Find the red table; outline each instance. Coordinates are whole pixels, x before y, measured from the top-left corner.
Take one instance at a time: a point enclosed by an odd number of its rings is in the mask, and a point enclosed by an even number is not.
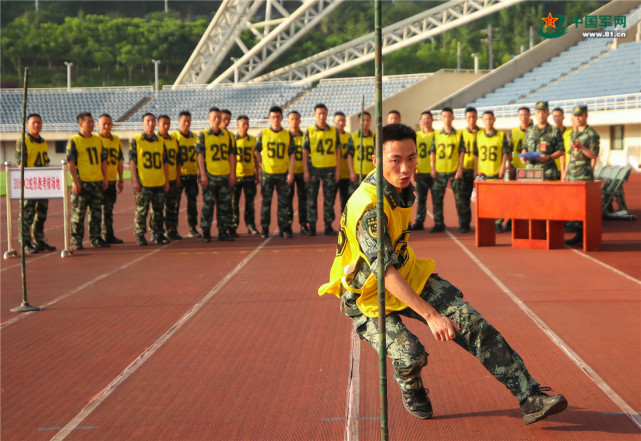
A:
[[[477,198],[476,205],[476,243],[477,247],[495,245],[495,218],[512,219],[512,247],[519,248],[549,249],[564,247],[564,227],[566,221],[581,221],[583,225],[583,251],[600,250],[602,229],[601,210],[601,181],[564,182],[558,181],[475,181]]]

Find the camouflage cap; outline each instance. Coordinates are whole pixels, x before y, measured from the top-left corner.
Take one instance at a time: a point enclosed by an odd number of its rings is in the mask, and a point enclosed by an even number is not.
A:
[[[573,115],[581,115],[585,113],[587,113],[588,109],[587,105],[575,105],[573,109]]]
[[[547,101],[538,101],[535,106],[535,110],[549,110],[549,106]]]

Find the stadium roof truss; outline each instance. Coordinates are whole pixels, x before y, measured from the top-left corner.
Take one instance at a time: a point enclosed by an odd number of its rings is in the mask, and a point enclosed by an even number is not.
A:
[[[218,11],[174,85],[207,83],[234,44],[240,47],[244,55],[210,83],[209,87],[231,80],[242,82],[285,81],[301,84],[311,83],[372,60],[375,56],[374,32],[263,75],[258,76],[268,65],[286,51],[291,45],[345,0],[302,0],[300,6],[293,13],[288,13],[277,0],[224,0]],[[409,46],[513,5],[524,0],[452,0],[448,2],[386,27],[382,30],[383,38],[383,55]],[[258,43],[250,49],[240,40],[240,33],[247,28],[258,38]],[[250,21],[264,4],[264,21],[254,23]],[[273,12],[280,14],[280,18],[272,18]]]
[[[224,0],[181,73],[173,86],[192,84],[206,84],[225,58],[235,43],[243,53],[242,57],[233,60],[234,64],[212,81],[211,86],[234,79],[243,82],[249,81],[262,71],[323,18],[345,0],[302,0],[300,6],[290,14],[277,0]],[[240,34],[245,30],[252,32],[258,41],[250,50],[240,38]],[[254,23],[250,20],[260,12],[264,20]]]

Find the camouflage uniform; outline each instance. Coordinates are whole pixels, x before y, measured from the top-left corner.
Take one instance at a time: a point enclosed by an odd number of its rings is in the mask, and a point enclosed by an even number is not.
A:
[[[171,148],[171,144],[166,142],[168,162],[170,170],[169,174],[170,178],[169,185],[169,189],[165,196],[164,211],[163,222],[164,220],[165,233],[167,237],[174,237],[178,234],[177,230],[178,224],[179,206],[182,187],[176,183],[176,179],[171,179],[172,175],[177,176],[177,173],[172,173],[171,169],[176,170],[176,166],[183,166],[183,161],[180,146],[176,141],[176,149]],[[166,138],[159,134],[157,136],[161,139],[168,141],[176,138],[171,134]]]
[[[416,185],[416,192],[418,201],[417,205],[416,218],[416,222],[420,224],[424,223],[426,217],[427,209],[426,205],[427,201],[428,192],[432,191],[433,183],[433,179],[431,174],[425,173],[418,173],[415,175]]]
[[[233,230],[237,229],[240,223],[240,211],[239,207],[241,192],[244,192],[245,198],[244,220],[247,227],[255,227],[255,210],[254,203],[257,192],[257,188],[255,180],[255,176],[237,177],[237,184],[232,189],[232,217],[231,226]]]
[[[214,206],[218,206],[216,216],[219,234],[225,234],[232,224],[232,197],[230,188],[228,175],[220,176],[208,176],[209,182],[207,187],[203,186],[202,190],[203,196],[203,205],[201,209],[201,228],[204,233],[210,232],[212,224],[214,212]]]
[[[443,201],[448,182],[450,182],[454,195],[457,212],[460,226],[468,226],[471,218],[470,200],[465,201],[463,179],[455,179],[456,172],[437,172],[437,176],[434,180],[432,186],[432,192],[433,212],[435,225],[444,225]],[[430,148],[430,154],[436,154],[435,169],[439,170],[439,160],[442,159],[437,152],[436,140],[436,136]],[[457,149],[459,155],[463,155],[465,151],[465,146],[462,135]],[[448,145],[448,149],[456,149],[456,145]],[[443,134],[448,135],[456,132],[453,128],[450,134],[443,132]]]
[[[317,200],[321,182],[323,189],[323,203],[324,221],[326,225],[330,224],[334,221],[335,217],[334,205],[336,192],[336,184],[335,178],[336,168],[331,168],[326,170],[317,168],[310,165],[310,181],[307,187],[307,211],[308,221],[310,225],[314,226],[318,219],[318,213]]]
[[[116,181],[109,181],[108,188],[103,192],[102,213],[102,230],[104,239],[106,240],[114,237],[113,220],[113,210],[117,197],[117,185]]]
[[[187,201],[187,208],[186,210],[187,220],[190,230],[194,230],[198,224],[197,197],[199,192],[198,185],[198,176],[196,156],[194,147],[196,134],[190,131],[186,135],[177,130],[172,133],[178,141],[182,164],[181,173],[181,185],[177,203],[179,210],[183,191],[184,191]]]
[[[19,223],[21,226],[23,235],[27,244],[31,239],[36,243],[43,242],[45,238],[44,233],[44,224],[47,218],[48,206],[48,199],[25,199],[23,206],[24,219],[19,218]],[[34,167],[45,167],[49,166],[50,160],[46,153],[35,159]],[[17,165],[21,165],[22,141],[20,138],[16,143],[16,161]],[[26,135],[31,143],[47,143],[42,137],[35,139],[29,132]],[[29,152],[27,148],[25,156],[25,164],[29,164]]]
[[[584,156],[580,151],[576,151],[571,147],[567,157],[568,159],[566,181],[590,181],[594,179],[593,172],[590,159]],[[571,142],[579,142],[584,146],[590,149],[598,156],[600,148],[600,137],[589,125],[581,131],[572,131],[571,138]]]
[[[519,401],[528,397],[539,385],[530,375],[521,358],[509,345],[501,334],[476,310],[464,300],[461,291],[446,280],[433,273],[426,282],[420,294],[423,299],[436,309],[438,313],[449,317],[459,325],[461,330],[456,332],[455,342],[477,358],[490,373],[499,381],[504,384]],[[391,358],[396,380],[403,391],[417,390],[423,387],[421,372],[422,368],[427,365],[428,354],[420,341],[403,323],[402,316],[412,318],[426,323],[424,319],[408,307],[400,311],[388,313],[386,317],[386,330],[387,354]],[[380,264],[377,260],[377,243],[368,230],[368,225],[376,216],[376,207],[371,207],[365,211],[359,222],[356,236],[362,252],[370,263],[361,257],[356,264],[355,274],[350,284],[352,289],[359,289],[373,271],[377,271]],[[377,323],[378,319],[365,316],[356,305],[359,294],[346,289],[342,286],[341,291],[341,310],[354,321],[358,335],[378,351],[379,347]],[[414,203],[413,188],[400,194],[389,184],[385,181],[384,190],[385,197],[392,201],[391,206],[409,207]],[[386,269],[390,264],[397,268],[401,266],[387,229],[383,232],[385,247],[383,264]],[[365,180],[375,184],[375,175]],[[384,225],[390,222],[385,218]]]
[[[290,131],[290,134],[294,142],[295,149],[293,154],[295,155],[294,182],[289,187],[290,206],[292,207],[289,223],[290,227],[293,222],[293,217],[294,213],[293,206],[294,194],[296,190],[298,198],[298,213],[299,223],[301,226],[306,228],[307,224],[307,184],[305,183],[302,162],[302,147],[304,136],[302,132],[295,134]]]
[[[527,130],[523,141],[522,148],[528,152],[538,152],[549,156],[557,151],[564,151],[564,144],[562,136],[558,128],[548,124],[544,128],[540,128],[535,124]],[[527,169],[543,169],[544,180],[558,180],[561,176],[554,160],[543,163],[539,163],[535,159],[531,159],[526,166]]]
[[[287,183],[287,173],[274,174],[268,173],[263,171],[261,175],[261,193],[262,197],[261,214],[261,227],[264,232],[269,231],[269,225],[271,221],[271,209],[273,193],[275,188],[278,197],[277,212],[277,224],[281,232],[287,231],[290,226],[290,220],[293,216],[290,195],[290,187]]]
[[[467,128],[463,129],[463,133],[467,132],[467,136],[463,136],[466,147],[461,190],[461,196],[462,202],[465,206],[463,219],[459,218],[459,223],[462,225],[469,225],[471,221],[471,209],[470,205],[471,201],[471,197],[474,187],[474,167],[473,163],[474,151],[476,147],[476,135],[480,129],[477,126],[473,132]]]

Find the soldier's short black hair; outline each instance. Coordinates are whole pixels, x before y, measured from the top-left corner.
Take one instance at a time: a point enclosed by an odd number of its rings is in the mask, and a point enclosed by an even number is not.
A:
[[[156,118],[154,114],[150,112],[146,112],[142,117],[143,118],[140,120],[144,121],[144,120],[147,116],[151,116],[155,119]]]
[[[283,112],[281,107],[279,106],[271,106],[269,110],[269,113],[279,113],[282,115]]]
[[[99,117],[99,119],[103,117],[106,117],[112,120],[113,120],[112,116],[110,114],[106,113],[102,113]]]
[[[185,116],[189,116],[191,118],[192,115],[191,114],[188,110],[184,110],[179,113],[179,117],[178,117],[180,120],[180,117]]]
[[[221,112],[220,108],[219,108],[215,106],[214,106],[209,109],[209,113],[214,112]]]
[[[453,109],[450,107],[444,107],[441,111],[441,113],[446,112],[448,112],[454,114]]]
[[[42,122],[42,118],[40,114],[35,113],[31,113],[27,115],[26,120],[28,122],[30,118],[34,117],[38,117]]]
[[[359,119],[364,115],[366,115],[370,117],[371,119],[371,113],[368,111],[363,111],[363,112],[358,114]]]
[[[393,109],[389,111],[388,111],[387,115],[391,114],[395,114],[399,116],[400,117],[401,117],[401,113],[397,110]]]
[[[465,108],[465,112],[463,113],[467,114],[468,112],[472,112],[477,114],[478,113],[476,108],[471,106],[469,106]]]
[[[531,113],[530,108],[526,106],[523,106],[518,108],[517,113],[521,111],[522,110],[524,110],[528,112],[529,113]]]
[[[433,117],[432,112],[429,110],[423,110],[425,111],[421,112],[421,116],[424,115],[429,115]]]
[[[492,116],[494,116],[494,112],[491,110],[487,110],[483,112],[483,115],[488,114]]]
[[[335,112],[333,116],[335,117],[337,116],[341,116],[345,117],[346,116],[344,112],[340,111],[336,111],[338,112]]]
[[[240,115],[237,117],[237,121],[244,120],[242,119],[249,121],[249,117],[246,115]]]
[[[411,139],[416,143],[416,133],[414,129],[404,124],[399,123],[397,124],[390,124],[383,127],[383,133],[382,140],[384,146],[387,141],[401,141],[407,139]]]
[[[232,112],[228,109],[223,109],[222,108],[221,113],[224,114],[230,115],[230,117],[232,116]]]
[[[164,118],[165,119],[169,120],[170,122],[171,120],[171,118],[166,114],[162,114],[157,117],[158,121]]]
[[[555,107],[552,111],[552,113],[556,111],[560,111],[563,115],[564,112],[563,109],[559,107]]]
[[[92,117],[92,114],[89,112],[82,112],[78,114],[76,118],[78,123],[82,122],[83,121],[88,117]]]
[[[289,110],[288,116],[292,114],[295,114],[299,116],[300,117],[301,115],[299,111],[295,110],[291,110],[290,112]]]
[[[314,107],[314,111],[315,111],[319,108],[326,110],[328,110],[325,104],[323,103],[317,103]]]

